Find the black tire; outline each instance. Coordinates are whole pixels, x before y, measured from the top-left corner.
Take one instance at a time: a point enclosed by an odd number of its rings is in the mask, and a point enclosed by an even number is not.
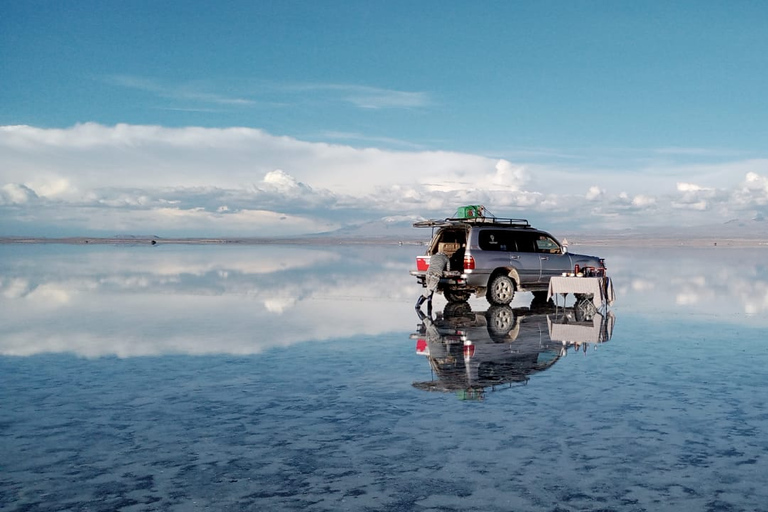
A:
[[[507,305],[496,305],[489,308],[486,313],[487,326],[488,331],[492,338],[506,336],[515,326],[517,319],[514,310]]]
[[[443,313],[444,318],[456,318],[465,317],[472,314],[472,310],[470,305],[466,302],[449,302],[445,307]]]
[[[448,302],[464,302],[468,301],[471,296],[471,292],[463,290],[459,290],[445,289],[443,293],[445,297]]]
[[[513,299],[515,291],[515,285],[512,279],[508,275],[500,274],[496,276],[489,282],[486,295],[488,302],[493,305],[508,305]]]

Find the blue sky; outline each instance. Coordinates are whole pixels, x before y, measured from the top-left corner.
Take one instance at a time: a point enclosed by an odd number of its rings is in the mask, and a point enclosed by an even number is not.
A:
[[[281,233],[334,229],[354,218],[449,215],[459,204],[483,202],[497,215],[524,215],[565,231],[586,222],[604,229],[668,223],[703,224],[768,215],[768,103],[763,92],[768,89],[768,4],[761,2],[456,2],[381,2],[23,1],[0,0],[0,235],[149,232],[171,235],[270,234],[279,218]]]

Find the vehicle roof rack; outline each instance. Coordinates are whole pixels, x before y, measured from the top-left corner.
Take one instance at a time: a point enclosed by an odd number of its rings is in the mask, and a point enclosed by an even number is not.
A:
[[[490,217],[460,218],[430,219],[415,222],[412,226],[417,228],[432,227],[441,227],[459,224],[466,224],[501,225],[525,228],[531,228],[530,223],[525,219],[507,218],[488,216]]]
[[[461,218],[449,218],[445,220],[454,223],[452,222],[457,222],[473,224],[484,224],[505,225],[509,225],[519,227],[531,227],[531,226],[527,219],[509,218],[497,217],[491,216],[489,217]]]

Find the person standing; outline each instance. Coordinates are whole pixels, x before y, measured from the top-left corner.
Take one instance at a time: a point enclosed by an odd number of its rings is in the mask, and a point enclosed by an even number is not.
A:
[[[434,293],[437,289],[439,283],[444,271],[450,271],[450,256],[441,251],[435,254],[430,257],[430,263],[426,275],[426,286],[417,301],[415,307],[417,311],[426,300],[428,303],[428,314],[431,315],[432,305],[432,300]]]

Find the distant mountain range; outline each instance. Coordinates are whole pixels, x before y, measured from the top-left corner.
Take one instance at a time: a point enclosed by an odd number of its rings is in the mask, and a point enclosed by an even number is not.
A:
[[[160,237],[153,235],[116,235],[112,237],[68,237],[56,238],[34,237],[0,237],[0,243],[43,243],[100,244],[109,243],[128,244],[132,243],[165,244],[169,243],[216,244],[226,243],[249,244],[276,243],[316,244],[333,243],[356,243],[373,244],[377,243],[426,244],[431,240],[432,228],[414,228],[413,223],[423,219],[413,216],[387,217],[377,220],[344,227],[334,231],[302,236],[274,237]],[[723,223],[690,227],[641,227],[618,230],[587,230],[583,229],[563,230],[550,230],[543,226],[560,240],[567,239],[570,245],[677,245],[768,246],[768,221],[762,218],[748,219],[733,219]]]

